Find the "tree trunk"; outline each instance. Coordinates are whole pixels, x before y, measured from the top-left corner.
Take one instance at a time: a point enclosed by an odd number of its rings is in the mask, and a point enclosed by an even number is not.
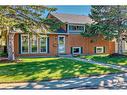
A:
[[[8,60],[12,60],[10,61],[15,60],[14,49],[14,37],[15,33],[9,33],[8,38],[8,46],[7,44],[8,48],[7,46],[8,52]]]
[[[118,40],[118,52],[119,54],[123,54],[123,42],[122,37],[119,37]]]

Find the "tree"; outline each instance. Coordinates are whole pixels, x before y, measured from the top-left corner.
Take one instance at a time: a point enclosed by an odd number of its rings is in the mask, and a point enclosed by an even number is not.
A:
[[[54,11],[57,9],[55,8],[50,8],[43,6],[30,6],[26,5],[20,6],[12,5],[14,6],[0,6],[0,26],[1,38],[6,39],[7,39],[8,59],[11,60],[15,60],[14,51],[14,36],[16,32],[20,32],[18,30],[25,32],[36,33],[37,33],[36,30],[39,29],[40,31],[41,32],[46,33],[47,31],[51,31],[52,27],[52,26],[49,26],[49,23],[46,22],[50,20],[51,19],[44,18],[44,12],[47,11],[52,12],[50,11]],[[56,23],[51,23],[50,24],[50,25],[54,24],[53,25]],[[4,38],[3,36],[4,34]]]
[[[127,40],[127,38],[125,34],[127,34],[127,6],[121,6],[117,5],[119,6],[92,6],[91,9],[91,14],[89,14],[89,16],[92,20],[93,18],[93,23],[91,24],[87,24],[86,27],[86,31],[81,33],[83,36],[88,37],[94,37],[99,38],[96,36],[103,35],[105,39],[109,40],[116,39],[118,43],[118,53],[121,54],[122,54],[122,44],[123,40]]]

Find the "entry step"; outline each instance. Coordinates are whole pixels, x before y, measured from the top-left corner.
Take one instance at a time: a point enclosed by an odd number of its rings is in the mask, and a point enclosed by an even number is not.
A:
[[[57,56],[61,57],[72,57],[72,55],[60,54],[60,55]]]

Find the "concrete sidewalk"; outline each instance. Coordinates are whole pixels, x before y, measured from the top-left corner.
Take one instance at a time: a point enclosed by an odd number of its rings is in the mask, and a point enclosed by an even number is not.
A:
[[[65,79],[61,80],[45,81],[41,82],[35,82],[19,83],[12,83],[4,84],[0,84],[0,89],[40,89],[44,90],[46,89],[51,90],[56,89],[54,90],[63,89],[61,90],[68,89],[127,89],[127,73],[123,73],[125,74],[112,74],[106,75],[94,76],[90,77],[78,78]]]

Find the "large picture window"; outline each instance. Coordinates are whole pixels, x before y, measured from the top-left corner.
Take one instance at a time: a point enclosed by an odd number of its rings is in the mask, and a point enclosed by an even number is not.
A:
[[[29,51],[29,36],[27,35],[22,35],[21,38],[21,52],[24,53],[28,53]]]
[[[41,37],[40,40],[40,52],[43,53],[47,53],[47,37],[43,36],[45,37]]]
[[[22,34],[21,37],[21,53],[23,54],[38,53],[47,53],[48,50],[47,49],[48,41],[47,36],[43,36],[39,37],[36,35]]]
[[[31,53],[37,53],[38,48],[37,45],[38,47],[37,40],[37,35],[32,35],[30,38],[30,43]]]

